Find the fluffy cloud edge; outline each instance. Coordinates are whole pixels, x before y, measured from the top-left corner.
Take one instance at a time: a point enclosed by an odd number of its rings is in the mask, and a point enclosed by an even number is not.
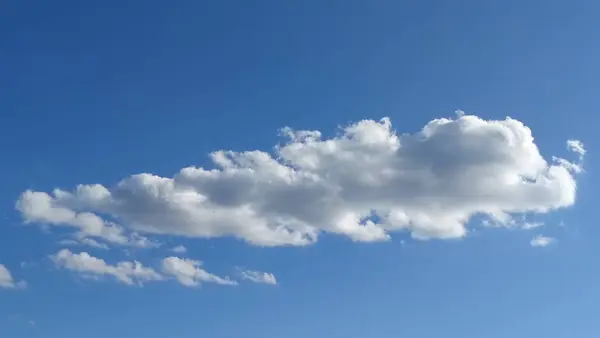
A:
[[[0,265],[0,288],[7,289],[22,289],[26,288],[27,284],[25,281],[16,281],[13,276],[12,274],[5,265],[1,264]]]
[[[99,242],[95,239],[100,239],[111,244],[141,248],[152,248],[160,246],[160,244],[134,232],[129,232],[121,226],[113,222],[108,221],[91,212],[78,212],[70,208],[53,206],[53,199],[49,194],[27,190],[21,194],[21,196],[14,206],[24,217],[24,224],[37,223],[45,225],[58,226],[76,229],[73,240],[81,244],[99,247],[97,246],[107,245]],[[54,197],[64,195],[60,189],[55,189],[53,193]]]

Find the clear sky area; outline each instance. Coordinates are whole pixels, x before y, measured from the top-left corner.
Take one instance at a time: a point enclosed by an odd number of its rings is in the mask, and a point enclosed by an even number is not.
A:
[[[585,1],[341,1],[24,1],[8,0],[0,3],[0,322],[0,338],[193,338],[197,337],[324,338],[566,338],[599,336],[600,270],[598,266],[600,232],[593,193],[597,163],[600,74],[600,1]]]

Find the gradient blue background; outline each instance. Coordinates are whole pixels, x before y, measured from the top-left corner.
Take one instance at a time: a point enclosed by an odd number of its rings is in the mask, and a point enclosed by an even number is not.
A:
[[[447,338],[592,337],[599,335],[600,278],[597,215],[594,200],[600,77],[599,1],[348,1],[25,1],[7,0],[0,2],[0,261],[19,279],[28,280],[28,289],[15,292],[0,290],[0,337],[96,338],[105,337],[329,337],[443,337]],[[390,116],[398,132],[415,132],[434,117],[451,116],[456,108],[487,118],[515,117],[531,127],[543,156],[564,155],[567,138],[581,138],[590,152],[585,164],[587,172],[579,178],[578,202],[573,208],[541,218],[547,224],[542,233],[558,238],[558,244],[538,250],[528,245],[536,231],[480,230],[462,241],[399,242],[407,237],[401,233],[390,243],[362,244],[326,235],[313,247],[258,249],[230,239],[188,241],[172,238],[173,245],[182,243],[190,248],[189,256],[203,260],[210,272],[228,275],[237,264],[276,273],[280,286],[246,285],[236,288],[206,285],[197,291],[172,283],[149,284],[139,289],[115,283],[80,283],[63,271],[56,271],[45,257],[59,249],[54,235],[23,225],[13,205],[23,189],[71,188],[80,183],[113,184],[129,174],[146,172],[169,176],[187,165],[208,165],[207,152],[219,149],[270,149],[278,142],[277,129],[283,126],[322,130],[327,136],[349,121]],[[151,264],[167,254],[164,250],[123,252],[87,250],[110,261],[135,258]]]

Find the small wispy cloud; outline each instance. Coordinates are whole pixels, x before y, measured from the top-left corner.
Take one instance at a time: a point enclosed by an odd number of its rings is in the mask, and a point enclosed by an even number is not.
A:
[[[249,270],[238,269],[240,275],[242,279],[252,281],[250,282],[265,284],[276,285],[277,283],[276,277],[271,273],[257,271]]]
[[[182,245],[178,245],[178,246],[172,248],[171,251],[175,253],[185,253],[187,252],[187,248],[186,247]]]
[[[542,222],[524,222],[521,227],[522,229],[527,230],[538,228],[543,226],[545,224]]]
[[[201,261],[176,257],[168,257],[162,260],[162,269],[165,274],[173,277],[181,284],[188,287],[196,287],[203,283],[214,283],[222,285],[237,285],[237,282],[227,277],[220,277],[206,271],[202,268],[203,263]]]
[[[571,139],[567,141],[567,147],[569,150],[579,154],[580,158],[583,158],[586,153],[586,151],[584,145],[581,141],[573,139]]]
[[[87,246],[99,249],[107,250],[109,247],[107,244],[99,242],[91,238],[83,238],[78,241],[73,239],[65,239],[58,242],[60,245],[67,246]]]
[[[530,245],[534,247],[545,247],[557,241],[556,240],[555,238],[540,235],[535,236],[530,242]]]
[[[38,264],[36,262],[30,261],[21,261],[19,265],[20,265],[21,268],[27,268],[34,267]]]

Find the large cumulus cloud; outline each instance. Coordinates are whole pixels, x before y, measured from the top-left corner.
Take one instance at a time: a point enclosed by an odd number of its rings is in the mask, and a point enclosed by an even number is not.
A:
[[[162,177],[146,173],[129,176],[110,188],[97,184],[77,186],[73,191],[55,190],[51,193],[24,191],[16,204],[26,221],[75,227],[80,237],[94,237],[118,244],[143,241],[141,234],[164,234],[203,238],[232,236],[260,246],[305,245],[316,241],[320,233],[327,232],[346,236],[356,241],[379,241],[388,239],[394,231],[408,231],[416,238],[457,238],[466,235],[468,222],[475,214],[482,214],[499,223],[508,222],[514,214],[529,212],[544,213],[574,204],[576,194],[576,174],[581,171],[581,163],[554,157],[550,163],[541,156],[530,129],[516,119],[485,120],[468,114],[452,119],[437,119],[429,122],[420,132],[402,135],[395,131],[389,119],[360,121],[343,128],[338,136],[324,139],[319,131],[296,131],[289,128],[281,129],[287,140],[272,152],[254,150],[245,152],[217,151],[210,155],[215,168],[187,167],[172,177]],[[580,141],[568,140],[568,147],[582,156],[586,153]]]

